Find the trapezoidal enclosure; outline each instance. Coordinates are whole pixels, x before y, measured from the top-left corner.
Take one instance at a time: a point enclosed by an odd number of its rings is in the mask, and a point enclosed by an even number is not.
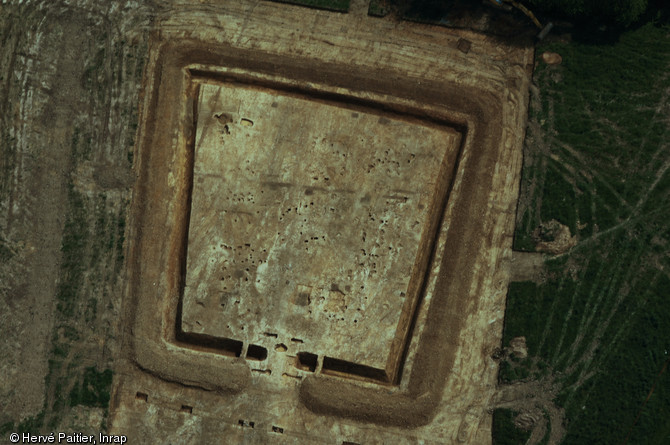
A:
[[[382,42],[380,29],[369,35],[359,29],[350,36],[350,54],[303,36],[294,49],[277,23],[242,40],[207,32],[233,32],[228,28],[188,31],[182,16],[153,37],[146,77],[137,151],[138,178],[134,194],[125,317],[127,362],[115,383],[111,431],[161,436],[141,419],[159,411],[178,427],[184,415],[201,425],[197,439],[268,443],[270,437],[296,443],[360,443],[370,431],[389,442],[412,436],[444,443],[444,438],[477,433],[477,428],[461,417],[476,406],[488,420],[477,383],[480,368],[488,383],[495,378],[490,353],[499,343],[506,276],[500,264],[510,245],[520,160],[520,95],[506,89],[511,79],[525,86],[525,72],[501,70],[494,58],[473,59],[479,70],[463,81],[465,57],[456,47],[462,35],[430,28],[452,59],[439,62],[429,38],[404,35],[414,49]],[[322,34],[344,18],[325,11],[283,9],[273,3],[263,3],[249,16],[232,7],[220,20],[263,22],[264,14],[301,15],[300,20],[323,21]],[[489,44],[473,35],[473,53]],[[365,48],[378,41],[373,59]]]
[[[293,343],[295,352],[317,356],[315,372],[393,384],[399,374],[424,284],[430,281],[430,261],[460,149],[461,133],[445,122],[382,110],[382,104],[341,95],[328,95],[326,91],[311,91],[309,95],[298,85],[280,83],[261,86],[242,83],[243,79],[216,82],[216,72],[189,71],[194,93],[195,113],[190,201],[185,264],[185,277],[180,318],[176,322],[182,339],[191,343],[217,342],[223,350],[255,360],[259,359],[253,348],[275,349],[276,342]],[[275,367],[275,355],[264,358],[265,366]],[[440,263],[441,250],[434,260]]]

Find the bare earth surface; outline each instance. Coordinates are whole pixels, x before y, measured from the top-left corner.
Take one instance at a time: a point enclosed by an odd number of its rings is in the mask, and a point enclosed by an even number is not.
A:
[[[272,332],[302,344],[308,352],[384,370],[395,361],[389,355],[396,338],[404,338],[419,292],[425,264],[421,254],[435,237],[434,203],[442,203],[460,147],[460,134],[449,127],[427,127],[370,112],[230,86],[201,85],[196,140],[188,249],[195,254],[188,256],[182,318],[183,331],[233,339],[245,339],[244,344],[273,342]],[[221,127],[219,116],[226,114],[233,121]]]

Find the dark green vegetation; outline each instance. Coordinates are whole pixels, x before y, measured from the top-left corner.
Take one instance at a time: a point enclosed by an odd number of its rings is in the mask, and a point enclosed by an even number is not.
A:
[[[346,12],[349,8],[350,0],[272,0],[281,3],[286,3],[305,6],[335,11]]]
[[[74,386],[70,394],[70,406],[82,405],[92,407],[107,408],[110,400],[110,390],[112,382],[112,371],[108,369],[103,372],[99,372],[93,367],[89,367],[85,369],[81,384]]]
[[[623,29],[648,18],[666,16],[666,21],[670,12],[662,0],[526,0],[517,2],[526,7],[540,17],[542,21],[561,20],[568,20],[580,23],[580,29],[589,30],[602,26],[611,28],[616,35]],[[391,12],[395,12],[405,19],[445,24],[451,26],[450,22],[455,18],[449,14],[455,11],[493,10],[490,6],[484,8],[481,0],[369,0],[369,14],[375,16],[384,16]],[[300,5],[335,11],[347,12],[349,8],[350,0],[271,0],[278,2]],[[522,15],[515,8],[508,15]],[[486,0],[491,3],[497,3],[496,0]]]
[[[523,0],[516,2],[526,7],[540,17],[541,21],[547,21],[561,19],[568,20],[580,23],[583,28],[589,30],[602,26],[609,27],[619,31],[649,17],[657,16],[663,7],[663,0]],[[399,11],[402,16],[423,21],[438,22],[452,11],[457,10],[471,10],[482,9],[483,2],[476,0],[370,0],[370,15],[384,15],[392,11]],[[483,3],[497,3],[496,0],[487,0]],[[507,14],[516,14],[519,12],[515,10]],[[486,9],[492,10],[489,4]],[[667,9],[663,14],[668,15]],[[509,4],[508,0],[502,1]]]
[[[523,379],[552,381],[558,388],[556,404],[565,409],[567,433],[564,444],[670,444],[670,373],[667,369],[670,358],[670,120],[670,27],[651,23],[623,34],[613,45],[591,45],[576,43],[545,43],[538,48],[538,57],[544,51],[555,51],[563,56],[563,64],[551,67],[538,60],[535,79],[540,91],[532,100],[529,129],[527,136],[515,249],[532,250],[534,228],[553,219],[568,226],[579,242],[572,250],[547,261],[548,277],[544,283],[511,283],[504,330],[504,345],[513,337],[526,336],[529,358],[522,361],[511,358],[501,366],[501,383]],[[497,441],[509,440],[496,436]]]
[[[405,19],[435,24],[452,25],[449,21],[454,18],[450,13],[460,14],[465,10],[471,11],[484,9],[481,2],[470,0],[370,0],[369,7],[369,14],[375,16],[384,16],[392,12]]]
[[[592,23],[607,23],[620,26],[628,26],[640,19],[648,7],[648,0],[611,0],[607,1],[599,0],[527,0],[526,5],[531,8],[535,8],[542,13],[561,16],[573,20],[584,20],[586,19]]]
[[[515,426],[513,422],[517,414],[515,411],[508,409],[496,409],[493,414],[493,420],[492,429],[494,438],[493,441],[493,445],[517,445],[525,443],[529,438],[531,434],[530,431],[525,431]]]
[[[46,400],[45,411],[48,415],[48,428],[56,428],[69,408],[80,405],[107,409],[112,380],[112,370],[97,371],[89,355],[94,351],[81,345],[97,337],[95,324],[104,321],[96,308],[107,299],[103,295],[110,290],[103,285],[114,279],[123,262],[123,233],[117,231],[117,218],[124,218],[126,201],[120,215],[106,208],[106,197],[104,193],[90,197],[75,190],[73,184],[68,185],[68,203],[69,211],[65,224],[62,241],[61,279],[57,295],[57,324],[52,339],[52,357],[49,362],[48,388],[52,398]],[[73,154],[77,147],[73,142]]]

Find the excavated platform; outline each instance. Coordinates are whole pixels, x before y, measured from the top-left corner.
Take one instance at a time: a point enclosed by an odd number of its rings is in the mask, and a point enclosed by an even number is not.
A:
[[[353,108],[345,103],[315,101],[311,98],[231,84],[199,84],[191,210],[181,331],[225,340],[233,354],[259,360],[272,369],[277,356],[267,354],[268,349],[284,352],[289,343],[321,371],[393,382],[425,275],[447,189],[460,149],[461,133],[448,126],[379,112],[373,109]],[[310,368],[298,359],[296,367]]]
[[[518,184],[532,49],[525,45],[511,46],[474,33],[261,2],[165,3],[152,40],[136,149],[138,178],[134,194],[128,258],[128,287],[124,305],[124,354],[115,373],[110,430],[133,439],[185,443],[490,443],[489,402],[495,388],[497,367],[491,356],[500,343]]]

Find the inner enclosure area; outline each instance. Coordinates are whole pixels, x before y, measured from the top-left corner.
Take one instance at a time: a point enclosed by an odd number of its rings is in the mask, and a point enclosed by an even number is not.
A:
[[[240,84],[200,82],[198,94],[193,177],[186,271],[180,326],[184,334],[220,339],[235,344],[236,354],[255,360],[272,360],[275,352],[286,352],[286,343],[299,350],[296,365],[302,369],[345,375],[349,373],[384,381],[393,380],[401,359],[410,326],[429,269],[428,264],[460,148],[461,134],[452,127],[409,117]]]

